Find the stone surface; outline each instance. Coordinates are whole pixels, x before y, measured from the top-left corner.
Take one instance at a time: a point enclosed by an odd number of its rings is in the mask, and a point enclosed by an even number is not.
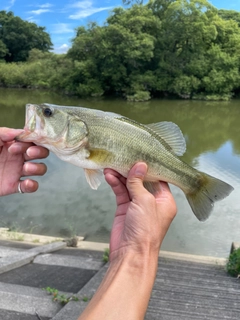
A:
[[[107,265],[106,265],[99,270],[97,274],[93,277],[91,279],[77,294],[78,298],[79,298],[79,302],[75,303],[74,301],[71,301],[58,312],[52,320],[77,320],[79,316],[83,311],[99,286],[105,274],[107,269]],[[83,298],[87,298],[88,302],[83,301]]]
[[[93,258],[85,257],[77,256],[79,257],[68,256],[66,259],[66,256],[57,254],[43,254],[45,255],[41,255],[37,256],[34,260],[34,264],[35,263],[50,265],[63,266],[68,267],[79,268],[87,270],[97,270],[101,268],[103,266],[103,262]]]
[[[1,258],[14,255],[24,251],[24,249],[10,248],[4,246],[0,246],[0,258]]]
[[[76,293],[96,274],[97,270],[88,270],[77,268],[71,268],[59,266],[52,266],[37,264],[29,264],[2,274],[0,274],[0,281],[2,282],[21,285],[29,286],[37,288],[44,288],[49,286],[56,289],[67,292],[72,292]]]
[[[1,309],[0,310],[0,320],[39,320],[36,315],[31,315],[23,313],[17,312]],[[50,318],[48,317],[41,317],[41,320],[50,320]]]
[[[211,320],[240,320],[240,280],[228,276],[224,267],[225,260],[206,257],[201,257],[162,252],[156,279],[145,320],[200,320],[204,319]],[[107,269],[107,265],[98,270],[88,270],[74,267],[31,263],[0,275],[0,281],[4,282],[3,286],[0,285],[0,308],[4,311],[0,316],[0,320],[34,320],[38,320],[34,314],[33,305],[38,307],[42,304],[45,309],[52,308],[42,295],[40,288],[50,286],[66,292],[72,292],[80,298],[78,302],[71,301],[61,309],[52,312],[51,320],[76,320],[89,302],[83,302],[83,298],[90,300],[101,282]],[[59,254],[63,260],[69,260],[71,265],[72,261],[91,261],[98,260],[101,266],[102,253],[85,249],[89,248],[94,249],[96,244],[83,243],[84,251],[74,248],[62,249],[46,256],[59,261]],[[15,308],[16,300],[26,313],[5,309],[10,307]],[[31,286],[27,300],[23,298],[24,288],[20,285]],[[40,306],[40,310],[36,309],[43,320],[49,320],[50,317],[43,313]],[[106,245],[102,244],[96,248],[103,250]],[[20,244],[15,246],[21,249],[25,245]],[[192,258],[196,262],[191,262]],[[13,287],[8,286],[12,283]],[[33,289],[38,291],[31,291]]]
[[[228,276],[223,266],[177,260],[160,258],[160,261],[157,276],[145,318],[145,320],[200,320],[204,319],[211,320],[224,320],[222,319],[236,320],[240,320],[240,281],[234,278]],[[108,266],[104,266],[80,291],[78,295],[80,299],[79,303],[75,305],[72,301],[64,307],[60,311],[52,320],[63,320],[67,319],[76,320],[88,304],[81,299],[85,297],[91,298],[101,282]]]
[[[44,291],[43,290],[29,287],[3,283],[0,283],[0,309],[3,309],[33,315],[35,315],[36,310],[40,316],[48,317],[51,318],[63,307],[58,303],[53,302],[51,296]]]
[[[30,249],[28,249],[19,253],[16,253],[12,255],[5,256],[5,257],[0,259],[0,274],[25,265],[33,261],[33,260],[38,254],[52,252],[63,248],[66,247],[66,243],[62,242],[55,242],[55,243],[39,246],[34,247]]]

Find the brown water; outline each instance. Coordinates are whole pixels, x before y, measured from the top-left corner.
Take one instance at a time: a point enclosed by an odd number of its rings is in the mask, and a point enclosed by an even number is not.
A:
[[[199,169],[224,180],[234,186],[235,190],[228,198],[216,204],[214,211],[210,219],[203,223],[199,222],[192,213],[183,193],[176,187],[171,187],[178,206],[178,213],[164,241],[163,249],[166,250],[196,254],[227,257],[232,241],[240,241],[240,108],[240,100],[233,100],[229,102],[215,102],[168,100],[153,100],[143,103],[130,103],[120,99],[78,99],[44,91],[40,91],[9,89],[0,89],[0,126],[6,126],[20,128],[24,127],[25,111],[25,104],[46,102],[62,105],[70,105],[81,106],[119,113],[143,123],[148,123],[162,121],[173,121],[179,125],[187,141],[187,150],[184,156],[183,160]],[[91,190],[87,183],[82,169],[61,161],[52,154],[46,161],[48,172],[45,176],[37,179],[40,183],[40,189],[35,194],[15,195],[0,198],[0,226],[10,226],[22,231],[52,235],[84,235],[89,240],[108,242],[115,209],[115,200],[108,186],[104,181],[98,191]]]

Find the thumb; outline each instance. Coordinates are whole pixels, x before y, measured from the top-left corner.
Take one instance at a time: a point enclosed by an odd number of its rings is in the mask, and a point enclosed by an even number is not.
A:
[[[127,187],[131,198],[134,198],[138,196],[144,192],[146,192],[146,190],[143,185],[143,181],[145,176],[147,172],[147,167],[146,163],[142,162],[139,162],[133,166],[129,172],[127,179]]]

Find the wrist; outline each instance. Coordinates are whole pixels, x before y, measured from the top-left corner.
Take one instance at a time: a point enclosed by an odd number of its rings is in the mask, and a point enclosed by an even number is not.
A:
[[[116,258],[110,262],[109,267],[99,288],[85,311],[79,319],[84,320],[113,320],[111,319],[120,320],[124,319],[128,320],[139,319],[144,319],[148,304],[151,294],[157,271],[158,255],[154,251],[154,255],[151,251],[140,254],[133,250],[128,250],[125,254],[120,255],[118,259]]]
[[[112,252],[110,256],[110,260],[109,269],[117,270],[121,268],[127,269],[128,272],[136,272],[140,273],[149,272],[150,267],[154,272],[157,268],[158,262],[159,251],[146,249],[147,250],[138,250],[127,248],[123,248],[125,249],[114,251],[116,252]]]

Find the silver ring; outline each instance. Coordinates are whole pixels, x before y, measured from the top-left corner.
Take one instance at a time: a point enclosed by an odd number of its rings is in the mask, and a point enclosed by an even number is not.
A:
[[[18,185],[18,192],[21,194],[25,193],[21,190],[21,180]]]

